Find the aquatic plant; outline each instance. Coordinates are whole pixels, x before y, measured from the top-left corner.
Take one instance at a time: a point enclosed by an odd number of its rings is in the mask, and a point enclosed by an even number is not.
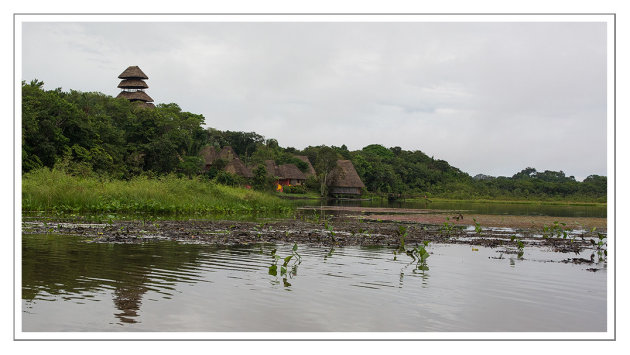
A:
[[[446,216],[446,220],[440,228],[439,230],[443,232],[446,232],[447,235],[450,235],[454,228],[454,224],[450,222],[450,218]]]
[[[425,271],[429,270],[428,266],[426,262],[427,259],[430,255],[426,250],[427,245],[428,247],[429,241],[423,241],[422,244],[415,246],[417,247],[412,250],[412,254],[413,256],[414,254],[418,261],[417,264],[417,269],[424,271]]]
[[[598,262],[606,261],[607,257],[607,236],[597,231],[597,241],[593,239],[589,239],[591,243],[595,248],[594,252],[591,255],[591,261],[593,261],[596,254],[598,258]],[[592,228],[591,232],[596,232],[596,227]]]
[[[406,226],[400,225],[398,228],[397,235],[398,233],[400,243],[399,246],[398,250],[402,252],[403,251],[405,251],[405,241],[408,234],[408,231]]]
[[[335,233],[331,224],[330,225],[327,219],[326,219],[324,223],[324,226],[325,228],[328,232],[333,244],[336,243],[335,237],[336,233]]]
[[[328,253],[324,256],[324,260],[328,259],[327,258],[332,256],[334,251],[334,246],[331,246],[331,247]]]
[[[568,237],[571,230],[566,228],[566,223],[558,222],[560,221],[555,221],[554,224],[548,226],[546,225],[543,226],[543,238],[556,237],[562,237],[564,240]]]
[[[522,259],[523,253],[524,255],[524,244],[516,235],[512,235],[510,238],[511,241],[516,241],[517,251],[517,255],[518,259]]]
[[[297,271],[297,267],[301,262],[301,257],[299,253],[297,253],[298,247],[296,242],[292,248],[292,254],[287,256],[283,258],[276,254],[278,250],[274,248],[271,252],[271,256],[273,261],[271,265],[269,266],[268,271],[269,275],[277,276],[278,272],[278,261],[282,259],[284,261],[280,267],[280,276],[287,275],[287,269],[289,266],[289,262],[295,257],[294,263],[291,266],[291,270],[290,275],[295,275]]]
[[[473,219],[475,230],[476,233],[479,234],[482,232],[482,228],[480,224],[480,223],[477,222],[475,218],[473,218]]]

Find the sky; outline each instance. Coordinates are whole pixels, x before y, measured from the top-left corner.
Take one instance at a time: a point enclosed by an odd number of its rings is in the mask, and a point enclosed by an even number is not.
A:
[[[22,27],[22,80],[43,80],[46,89],[94,91],[117,96],[118,75],[129,66],[137,65],[149,76],[147,92],[157,103],[177,103],[183,110],[204,115],[206,126],[224,130],[254,132],[277,140],[281,146],[302,149],[310,145],[346,145],[351,151],[373,144],[419,151],[445,161],[471,175],[511,176],[525,168],[562,171],[581,180],[592,174],[607,175],[606,138],[607,110],[606,23],[592,22],[179,22],[23,22]]]

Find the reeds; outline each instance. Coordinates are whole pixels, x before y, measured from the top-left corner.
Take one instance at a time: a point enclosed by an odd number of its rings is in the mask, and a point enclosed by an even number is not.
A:
[[[25,174],[22,179],[22,211],[42,211],[79,213],[86,212],[133,213],[186,214],[220,214],[224,215],[237,214],[266,214],[273,215],[290,213],[293,209],[289,203],[274,196],[243,188],[229,187],[198,179],[179,178],[173,175],[156,178],[138,177],[127,181],[88,177],[76,177],[59,170],[50,170],[44,168]]]

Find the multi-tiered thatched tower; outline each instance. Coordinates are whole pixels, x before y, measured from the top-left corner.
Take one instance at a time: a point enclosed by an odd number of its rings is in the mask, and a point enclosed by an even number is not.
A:
[[[122,90],[116,98],[125,98],[133,102],[139,102],[148,107],[155,107],[152,103],[153,99],[143,91],[149,87],[144,80],[148,78],[138,66],[130,66],[122,73],[117,77],[123,80],[117,86]]]

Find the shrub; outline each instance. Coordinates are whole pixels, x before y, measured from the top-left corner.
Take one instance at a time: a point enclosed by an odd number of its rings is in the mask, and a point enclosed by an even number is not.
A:
[[[283,191],[284,193],[295,194],[305,194],[306,192],[306,188],[303,186],[283,186]]]

